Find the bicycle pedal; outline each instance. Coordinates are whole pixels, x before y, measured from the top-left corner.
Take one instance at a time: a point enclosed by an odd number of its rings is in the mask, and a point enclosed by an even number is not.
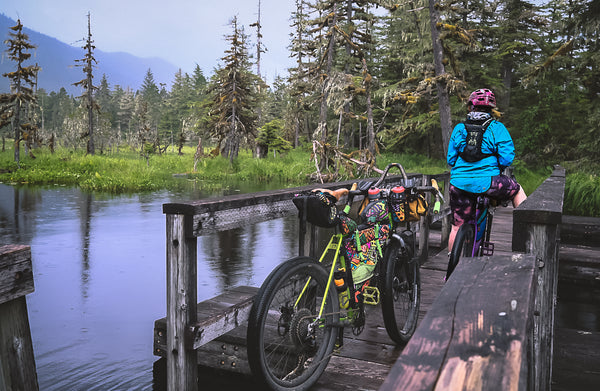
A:
[[[369,286],[365,287],[363,291],[364,300],[364,304],[375,305],[379,304],[380,298],[380,292],[378,288],[376,287]]]
[[[492,242],[483,242],[481,245],[481,252],[482,256],[492,256],[494,253],[494,243]]]

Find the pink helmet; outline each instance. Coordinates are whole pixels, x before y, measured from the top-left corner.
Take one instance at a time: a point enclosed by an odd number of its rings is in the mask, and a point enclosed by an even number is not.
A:
[[[494,93],[489,89],[479,89],[473,92],[472,92],[469,98],[468,103],[474,106],[482,106],[496,108],[496,99]]]

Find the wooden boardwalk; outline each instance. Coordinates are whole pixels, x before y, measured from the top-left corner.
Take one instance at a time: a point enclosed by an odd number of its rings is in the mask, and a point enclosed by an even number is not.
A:
[[[380,306],[367,306],[367,321],[364,331],[358,336],[353,336],[349,329],[345,331],[343,347],[332,357],[327,369],[313,389],[314,391],[377,390],[383,382],[398,357],[402,352],[402,347],[396,346],[387,334],[384,325]],[[199,370],[199,389],[218,389],[223,391],[251,390],[253,382],[248,372],[244,351],[246,327],[242,326],[206,346],[204,353],[199,352],[199,364],[208,356],[219,350],[223,353],[222,372],[206,368]],[[430,234],[428,259],[421,265],[421,278],[422,286],[419,322],[421,321],[442,289],[448,260],[447,249],[440,249],[440,231],[431,230]],[[497,208],[492,233],[492,239],[496,244],[496,254],[511,253],[512,229],[512,208]],[[239,294],[252,293],[246,288],[241,288]],[[230,372],[235,365],[235,373]],[[237,357],[237,361],[230,357]]]
[[[363,332],[358,336],[353,336],[350,331],[346,330],[343,347],[332,358],[325,372],[312,390],[316,391],[371,390],[378,390],[402,351],[402,347],[396,346],[387,335],[382,319],[380,306],[368,306],[367,323]],[[554,348],[555,354],[554,363],[553,390],[585,390],[595,388],[600,382],[600,333],[565,329],[556,329]],[[249,374],[245,351],[245,326],[242,326],[198,350],[199,363],[214,359],[215,354],[223,356],[221,363],[223,371],[217,371],[211,368],[201,367],[199,371],[199,389],[228,391],[241,390],[258,390]],[[421,265],[422,296],[419,321],[421,321],[442,289],[447,263],[447,250],[439,247],[441,232],[432,230],[430,234],[429,258]],[[492,240],[495,244],[495,255],[503,255],[512,253],[512,207],[496,209],[492,233]],[[580,259],[582,252],[586,253],[586,259],[599,259],[600,248],[587,248],[562,246],[561,257]],[[161,373],[164,369],[164,359],[155,366],[155,390],[161,390]],[[236,295],[252,295],[255,288],[240,288]],[[598,272],[598,263],[593,264],[588,260],[586,266]],[[564,265],[561,269],[572,270],[573,266]],[[213,302],[209,307],[219,305]]]

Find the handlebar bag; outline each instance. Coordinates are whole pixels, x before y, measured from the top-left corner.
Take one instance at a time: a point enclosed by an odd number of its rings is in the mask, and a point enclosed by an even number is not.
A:
[[[320,227],[330,228],[335,227],[338,223],[338,212],[336,206],[336,198],[330,194],[318,191],[314,192],[310,191],[295,195],[292,201],[299,211],[300,218],[304,218],[310,223]]]

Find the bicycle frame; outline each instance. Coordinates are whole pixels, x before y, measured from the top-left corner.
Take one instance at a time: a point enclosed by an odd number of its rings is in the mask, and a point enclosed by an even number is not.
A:
[[[475,221],[470,222],[474,229],[474,237],[471,255],[472,257],[479,256],[489,256],[493,255],[494,249],[494,244],[490,240],[493,215],[493,210],[490,210],[490,199],[485,196],[478,196],[476,203],[476,216]]]

